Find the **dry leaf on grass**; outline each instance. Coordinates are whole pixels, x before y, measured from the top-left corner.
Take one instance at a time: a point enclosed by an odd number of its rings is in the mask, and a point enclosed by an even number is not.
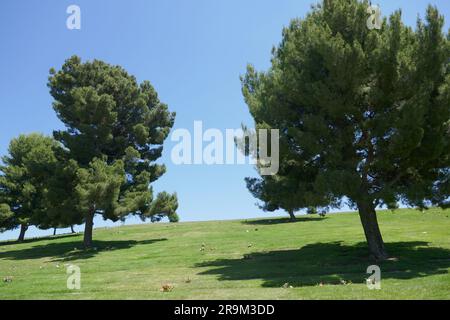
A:
[[[170,284],[163,284],[160,290],[162,292],[171,292],[173,290],[174,286]]]

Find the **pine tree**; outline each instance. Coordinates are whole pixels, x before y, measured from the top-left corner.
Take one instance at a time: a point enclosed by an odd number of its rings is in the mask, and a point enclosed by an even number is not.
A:
[[[295,193],[298,191],[296,180],[289,176],[289,172],[286,166],[282,166],[277,175],[270,175],[259,178],[246,178],[247,187],[254,197],[262,201],[262,203],[258,206],[265,211],[272,212],[281,209],[285,210],[289,214],[290,220],[292,222],[296,220],[295,212],[304,207],[299,205],[298,198]]]
[[[15,229],[20,227],[20,233],[18,241],[23,241],[27,230],[31,225],[40,226],[41,221],[46,220],[47,208],[46,197],[48,190],[46,186],[46,182],[51,176],[57,161],[55,154],[55,150],[60,146],[54,139],[38,134],[32,134],[28,135],[21,135],[17,138],[12,140],[9,146],[9,154],[2,159],[4,164],[0,167],[0,214],[0,230],[2,231]]]
[[[415,30],[402,24],[400,10],[384,20],[380,30],[369,30],[366,26],[368,2],[353,0],[326,0],[317,6],[303,19],[295,19],[284,29],[282,43],[273,51],[272,66],[267,72],[257,72],[251,65],[242,79],[244,96],[257,127],[280,129],[280,156],[290,169],[288,173],[281,171],[277,177],[260,179],[259,183],[264,189],[268,180],[283,184],[292,179],[295,190],[291,192],[297,207],[340,207],[347,198],[348,204],[358,210],[371,254],[375,259],[384,259],[388,257],[378,224],[375,208],[382,206],[393,208],[400,202],[414,207],[425,208],[432,205],[448,206],[450,191],[450,111],[449,36],[442,33],[443,18],[435,7],[428,7],[425,22],[419,20]],[[276,203],[287,196],[283,192],[269,201]]]
[[[80,168],[78,175],[79,180],[76,190],[80,208],[83,212],[85,224],[84,245],[89,248],[92,244],[93,217],[97,214],[114,221],[124,219],[128,214],[138,215],[143,219],[149,218],[155,220],[167,215],[172,222],[178,219],[175,212],[177,207],[176,195],[161,194],[155,198],[150,185],[165,173],[165,166],[154,163],[162,154],[163,144],[173,125],[175,114],[168,111],[168,106],[160,102],[154,89],[148,81],[138,84],[136,79],[119,66],[113,66],[98,60],[82,63],[79,57],[74,56],[67,60],[59,71],[51,70],[48,85],[54,100],[53,106],[59,118],[66,126],[66,130],[53,132],[55,139],[61,142],[69,151],[70,157]]]

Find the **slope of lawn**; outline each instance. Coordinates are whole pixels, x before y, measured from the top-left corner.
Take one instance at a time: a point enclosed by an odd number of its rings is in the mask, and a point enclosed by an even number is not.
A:
[[[450,299],[450,212],[433,209],[425,213],[409,210],[379,213],[381,228],[389,251],[393,259],[380,264],[382,275],[381,290],[369,290],[365,283],[367,267],[375,263],[369,259],[358,215],[354,213],[328,215],[325,219],[315,216],[300,217],[296,223],[289,223],[284,219],[271,219],[144,225],[94,230],[95,248],[88,251],[81,250],[82,234],[30,240],[22,244],[0,242],[0,299],[236,299]],[[81,290],[69,290],[66,286],[66,268],[70,263],[81,267]],[[161,291],[162,286],[168,286],[169,292]]]

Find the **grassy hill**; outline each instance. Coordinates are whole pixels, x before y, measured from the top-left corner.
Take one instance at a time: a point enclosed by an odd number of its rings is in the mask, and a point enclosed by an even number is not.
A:
[[[370,290],[365,286],[366,268],[375,263],[369,259],[358,215],[354,213],[329,215],[325,219],[315,216],[301,217],[297,223],[288,223],[286,219],[271,219],[144,225],[95,230],[94,236],[96,249],[81,251],[82,234],[30,240],[22,244],[0,242],[0,299],[23,299],[27,298],[52,299],[274,299],[450,299],[450,211],[441,211],[436,209],[423,213],[411,210],[401,210],[394,212],[380,212],[379,219],[388,250],[394,258],[381,264],[382,276],[382,290]],[[82,271],[81,290],[70,291],[66,287],[66,267],[69,263],[78,265]],[[165,284],[174,288],[169,292],[160,291]]]

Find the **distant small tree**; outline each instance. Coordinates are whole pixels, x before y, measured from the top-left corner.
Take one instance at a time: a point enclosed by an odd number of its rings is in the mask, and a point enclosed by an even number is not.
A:
[[[442,32],[444,20],[435,7],[428,7],[425,23],[419,20],[415,31],[401,23],[401,12],[395,12],[388,20],[384,19],[381,30],[369,30],[366,25],[368,1],[346,0],[325,0],[303,19],[295,19],[284,29],[282,42],[274,52],[269,72],[256,72],[251,65],[243,79],[243,93],[257,127],[280,129],[280,155],[284,163],[288,160],[297,183],[292,194],[298,207],[340,207],[345,199],[349,199],[348,204],[358,210],[370,251],[373,257],[381,260],[388,257],[379,227],[375,209],[380,206],[395,207],[398,202],[421,208],[433,205],[449,206],[450,188],[450,54],[449,35]],[[283,181],[286,175],[270,180]]]
[[[318,211],[316,207],[309,207],[307,202],[300,202],[309,191],[302,188],[298,185],[298,179],[295,175],[296,170],[285,163],[281,165],[277,175],[262,176],[261,178],[246,178],[247,187],[251,194],[262,202],[259,206],[262,210],[272,212],[281,209],[285,210],[290,215],[290,221],[295,222],[296,220],[295,212],[306,208],[306,214],[318,214]],[[319,214],[325,215],[326,208]]]
[[[53,106],[59,118],[66,126],[66,130],[54,132],[54,137],[69,150],[70,156],[80,168],[77,172],[78,180],[76,191],[85,224],[84,245],[88,247],[92,246],[92,233],[94,216],[98,214],[113,221],[123,219],[130,214],[137,215],[144,219],[149,218],[153,220],[166,216],[172,221],[177,221],[178,217],[175,212],[177,207],[176,196],[164,194],[154,197],[150,185],[165,173],[165,166],[154,163],[161,156],[164,142],[174,124],[175,114],[168,111],[167,105],[160,102],[156,92],[148,81],[138,84],[136,79],[119,66],[113,66],[98,60],[82,63],[79,57],[74,56],[65,62],[60,71],[51,70],[48,85],[54,100]]]
[[[262,202],[259,206],[262,210],[272,212],[281,209],[285,210],[289,215],[292,222],[296,220],[295,212],[302,208],[298,206],[297,198],[294,193],[298,191],[295,185],[296,181],[280,174],[275,176],[265,176],[261,179],[255,178],[246,178],[247,187],[252,195]]]
[[[286,211],[289,215],[292,222],[296,221],[295,212],[308,207],[308,200],[316,196],[308,190],[308,185],[300,186],[298,181],[302,176],[297,176],[299,172],[296,167],[296,163],[290,160],[287,156],[286,150],[281,150],[279,162],[279,169],[276,175],[265,175],[258,178],[246,178],[247,188],[253,196],[262,202],[258,205],[262,210],[272,212],[281,209]],[[237,145],[243,153],[250,155],[255,155],[258,151],[249,147],[246,149],[243,143]],[[257,124],[258,129],[262,129],[266,128],[266,124]],[[244,132],[250,133],[245,126],[243,128]],[[259,169],[258,164],[256,169]]]
[[[46,182],[51,176],[57,161],[55,154],[55,150],[60,146],[54,139],[38,134],[31,134],[29,135],[22,135],[17,138],[12,140],[9,146],[8,155],[3,157],[3,163],[0,167],[0,231],[11,230],[20,227],[20,233],[18,241],[23,241],[27,230],[29,226],[34,225],[39,226],[41,221],[46,220],[47,209],[46,196],[48,190],[46,186]]]

